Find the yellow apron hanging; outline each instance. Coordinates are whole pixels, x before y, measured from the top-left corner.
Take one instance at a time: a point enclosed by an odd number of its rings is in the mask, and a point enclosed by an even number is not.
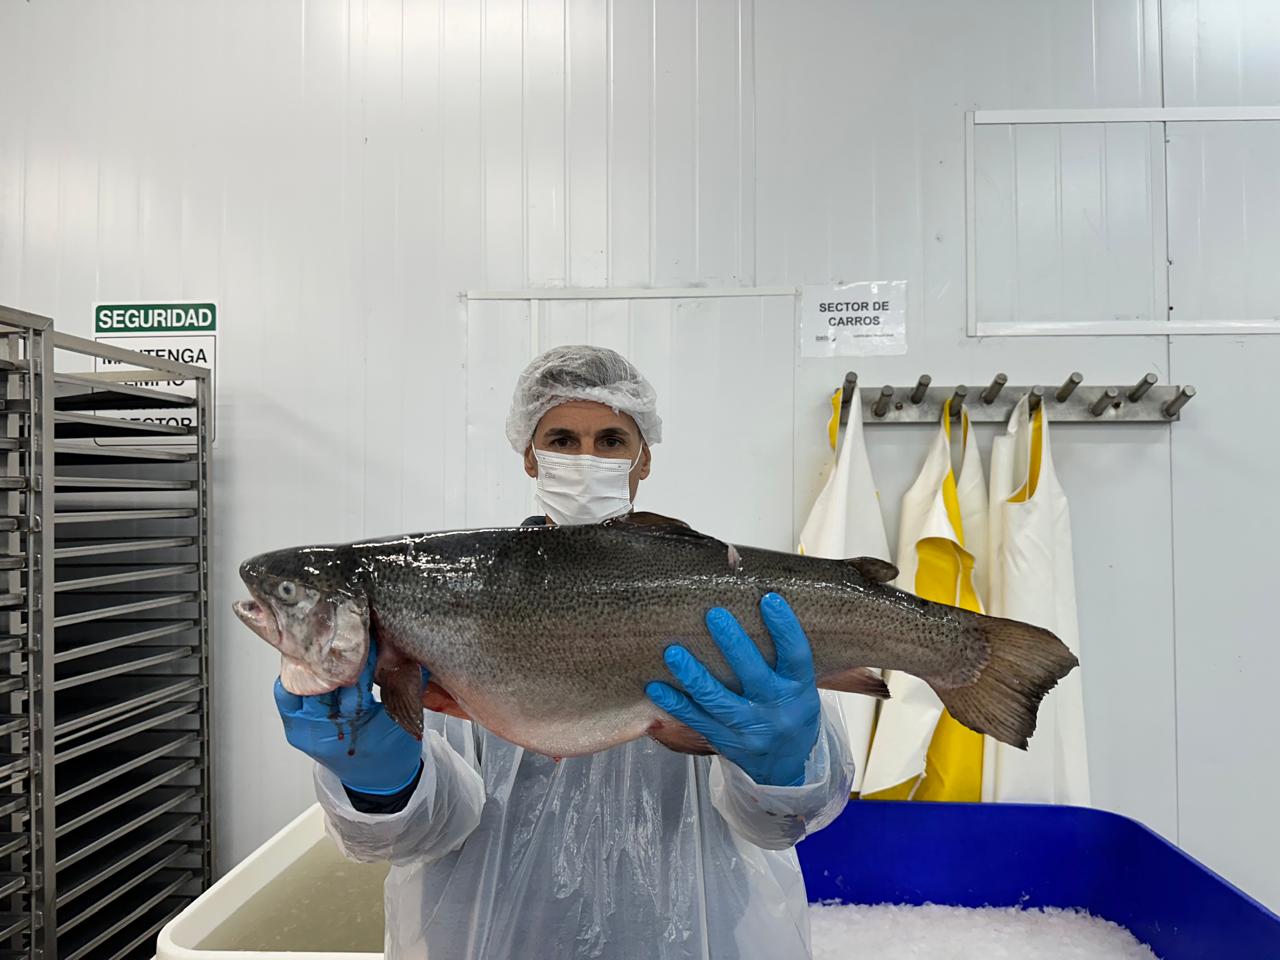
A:
[[[900,527],[897,586],[930,600],[979,612],[983,609],[975,585],[975,555],[966,548],[965,531],[972,527],[980,544],[986,541],[985,489],[976,441],[971,435],[967,414],[961,412],[962,467],[958,482],[952,468],[950,400],[943,407],[941,426],[918,478],[904,497]],[[863,796],[872,799],[907,799],[973,801],[980,800],[983,753],[982,737],[952,719],[925,681],[901,672],[887,672],[886,678],[892,698],[881,706],[863,785]]]
[[[1015,409],[1004,437],[997,437],[992,450],[989,528],[989,613],[1025,621],[1053,630],[1079,657],[1069,506],[1052,464],[1048,420],[1043,405],[1032,416],[1025,396]],[[1087,804],[1090,796],[1081,679],[1079,668],[1062,680],[1040,705],[1036,731],[1025,753],[987,739],[982,794],[985,800]]]
[[[833,559],[867,556],[891,560],[878,495],[867,454],[862,427],[860,394],[856,387],[851,396],[850,415],[832,472],[817,499],[801,532],[798,550],[802,554]],[[876,700],[859,694],[829,693],[838,702],[856,766],[852,791],[860,791],[875,716]],[[828,427],[831,444],[835,448],[838,434],[841,392],[838,388],[833,397],[833,415]]]

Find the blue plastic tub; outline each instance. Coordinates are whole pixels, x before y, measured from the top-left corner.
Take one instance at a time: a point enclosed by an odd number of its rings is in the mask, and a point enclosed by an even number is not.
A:
[[[1125,926],[1163,960],[1205,960],[1209,958],[1276,960],[1280,957],[1280,917],[1141,824],[1117,815],[1087,808],[1037,805],[851,801],[841,818],[797,847],[811,903],[832,900],[858,904],[885,903],[1078,908]]]

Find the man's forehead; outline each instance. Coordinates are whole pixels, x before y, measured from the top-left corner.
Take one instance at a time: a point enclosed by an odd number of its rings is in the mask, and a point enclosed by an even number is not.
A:
[[[608,405],[588,400],[569,400],[552,408],[540,419],[536,432],[540,434],[551,432],[595,435],[603,431],[624,432],[633,435],[639,435],[638,427],[632,417],[627,414],[615,411]]]

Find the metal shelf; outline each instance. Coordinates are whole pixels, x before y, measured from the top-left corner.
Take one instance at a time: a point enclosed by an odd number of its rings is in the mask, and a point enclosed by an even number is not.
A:
[[[199,795],[196,788],[181,790],[168,790],[163,797],[136,800],[120,808],[116,817],[105,823],[94,824],[97,829],[84,829],[72,832],[65,839],[59,838],[57,868],[60,873],[66,867],[80,862],[101,850],[109,844],[144,828],[159,818],[196,799]]]
[[[173,901],[170,905],[161,909],[172,909],[172,904],[181,902],[173,896],[197,876],[191,871],[164,871],[151,881],[129,890],[115,902],[117,907],[110,916],[119,918],[99,930],[96,923],[86,929],[74,932],[65,937],[59,936],[59,960],[78,960],[115,955],[105,943],[116,934],[124,931],[154,908],[167,901]],[[132,938],[125,942],[130,950],[134,944]],[[59,925],[60,935],[63,928]]]
[[[0,723],[0,894],[10,912],[0,917],[0,957],[38,955],[44,960],[146,960],[158,930],[212,880],[212,770],[210,759],[208,588],[209,468],[212,413],[209,371],[56,332],[50,319],[0,306],[0,657]],[[65,355],[81,368],[93,357],[120,365],[107,374],[60,370]],[[181,393],[163,387],[177,378],[185,383]],[[187,411],[178,420],[158,411]]]
[[[151,620],[135,619],[131,620],[115,620],[108,624],[96,624],[96,629],[83,631],[83,636],[76,635],[75,628],[65,628],[59,639],[59,649],[55,654],[55,665],[110,650],[175,635],[196,628],[196,621],[189,619]]]
[[[151,878],[173,866],[185,851],[179,850],[142,867],[122,879],[108,890],[101,891],[98,896],[90,900],[83,900],[75,905],[75,909],[67,911],[66,919],[59,918],[59,932],[65,932],[73,929],[94,916],[101,910],[140,886],[146,885]]]
[[[144,552],[154,550],[187,548],[196,545],[195,537],[167,536],[144,538],[59,538],[54,556],[56,560],[93,556],[102,556],[123,553]]]
[[[125,839],[103,847],[97,857],[82,858],[78,863],[59,869],[60,884],[56,904],[60,908],[136,862],[149,860],[153,856],[163,856],[175,849],[189,850],[191,846],[178,842],[179,838],[196,830],[199,825],[199,816],[191,815],[171,815],[159,818]]]
[[[29,757],[25,754],[0,753],[0,781],[11,779],[15,774],[24,772],[29,768],[30,762]]]
[[[57,757],[58,769],[58,789],[57,802],[74,799],[111,781],[137,770],[154,772],[154,768],[147,766],[157,760],[198,744],[198,734],[194,732],[146,733],[136,736],[128,745],[128,749],[106,749],[73,757]]]
[[[66,834],[96,821],[136,799],[173,790],[168,785],[195,767],[196,760],[187,758],[169,758],[164,762],[157,763],[149,770],[147,779],[126,789],[119,784],[112,784],[109,789],[98,788],[84,795],[59,804],[57,834],[59,838]]]
[[[187,491],[194,489],[194,482],[190,480],[167,480],[124,477],[59,476],[55,478],[55,488],[59,490],[68,489],[95,491]]]
[[[104,620],[182,604],[195,602],[197,598],[193,592],[174,592],[172,593],[154,593],[142,599],[100,607],[96,607],[86,604],[84,609],[60,613],[55,616],[54,625],[57,629],[72,625]],[[136,596],[143,591],[133,591],[126,593],[106,594],[107,597]],[[80,599],[85,595],[77,593],[63,596],[68,599]]]
[[[161,436],[188,437],[194,434],[193,428],[97,415],[88,413],[60,412],[55,415],[55,438],[62,439]]]
[[[148,509],[66,510],[55,512],[55,523],[60,526],[78,523],[117,522],[126,521],[141,521],[167,519],[190,519],[196,515],[196,510],[188,508],[152,508]]]
[[[178,703],[163,701],[139,709],[119,713],[93,726],[83,728],[56,740],[56,758],[69,759],[126,740],[140,733],[153,730],[192,715],[196,705],[190,701]]]
[[[122,464],[149,461],[176,462],[190,462],[196,457],[196,453],[172,451],[164,449],[121,446],[99,446],[89,443],[57,442],[54,446],[56,465]]]
[[[54,688],[56,692],[126,674],[140,674],[149,668],[186,659],[192,656],[195,651],[191,645],[168,645],[109,651],[96,655],[86,660],[74,662],[77,672],[56,677]]]
[[[66,411],[103,409],[112,410],[169,408],[181,409],[196,406],[193,398],[155,389],[105,381],[88,376],[62,373],[56,375],[56,386],[61,391],[54,399],[55,409],[60,412]]]
[[[55,592],[85,589],[180,576],[198,572],[199,566],[194,563],[179,563],[177,564],[123,564],[63,565],[58,568],[59,574],[68,570],[114,568],[113,572],[95,574],[97,575],[55,581]]]

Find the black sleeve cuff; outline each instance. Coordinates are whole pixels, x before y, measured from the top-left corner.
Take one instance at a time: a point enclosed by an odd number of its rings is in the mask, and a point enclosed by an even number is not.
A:
[[[420,762],[417,773],[409,784],[399,792],[389,795],[378,795],[359,792],[343,785],[345,791],[351,804],[358,812],[368,814],[396,814],[404,809],[418,784],[423,770],[423,763]]]

